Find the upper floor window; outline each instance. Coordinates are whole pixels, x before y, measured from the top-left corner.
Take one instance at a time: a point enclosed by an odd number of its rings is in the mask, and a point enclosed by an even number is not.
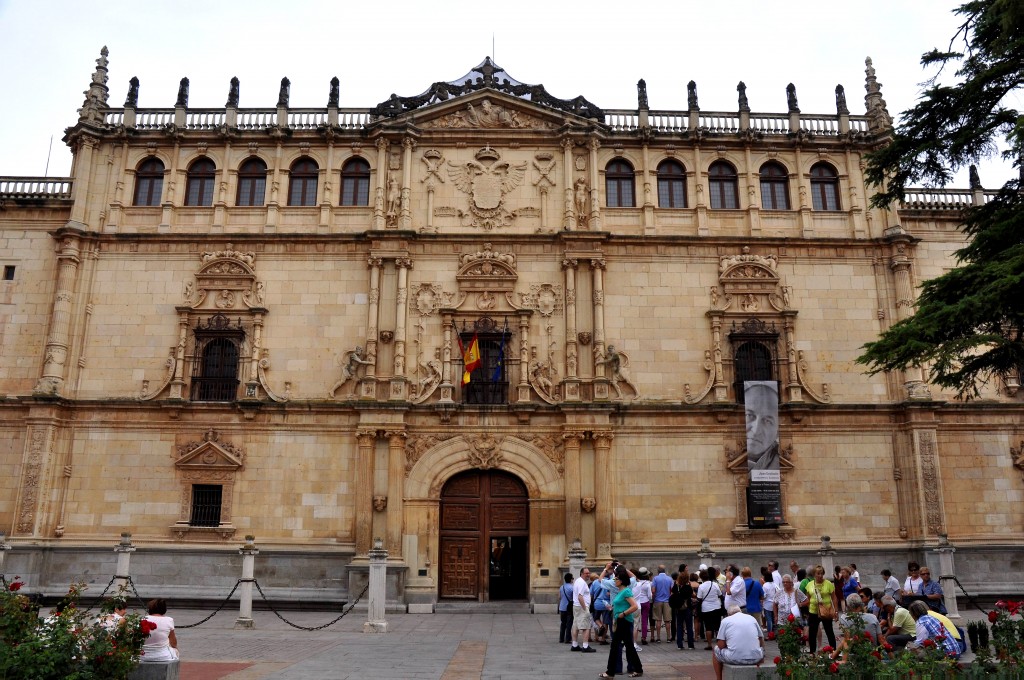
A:
[[[722,161],[717,161],[710,166],[709,171],[710,205],[711,209],[739,209],[738,190],[738,178],[735,168],[729,163]]]
[[[136,169],[136,178],[133,205],[138,206],[156,206],[160,205],[165,167],[163,163],[157,158],[148,158]]]
[[[838,174],[833,166],[827,163],[821,162],[811,167],[810,177],[813,209],[823,211],[837,211],[841,209],[839,198],[839,185]]]
[[[744,382],[749,381],[775,381],[773,353],[767,341],[749,340],[736,346],[734,350],[734,357],[735,376],[734,389],[738,402],[742,403],[744,399]]]
[[[634,169],[627,161],[620,159],[614,159],[606,166],[606,198],[608,207],[636,207]]]
[[[345,206],[364,206],[369,204],[370,170],[370,165],[362,158],[353,158],[344,164],[341,171],[341,196],[340,205]]]
[[[215,484],[192,484],[192,501],[190,509],[189,525],[197,527],[215,527],[220,526],[223,501],[223,485]]]
[[[241,206],[264,206],[266,184],[267,168],[265,163],[256,157],[243,163],[238,172],[238,187],[236,205]]]
[[[216,168],[211,160],[203,158],[194,162],[188,169],[185,202],[185,206],[212,206],[213,192]]]
[[[195,341],[195,352],[192,360],[191,399],[195,401],[234,401],[237,397],[241,354],[240,349],[245,339],[245,331],[239,320],[234,323],[225,315],[218,313],[204,321],[200,321],[194,329]]]
[[[476,335],[479,351],[480,361],[470,374],[470,381],[463,385],[463,398],[465,404],[508,404],[509,381],[506,371],[505,358],[511,347],[508,334],[497,333],[480,333]],[[462,335],[462,343],[468,352],[475,335],[471,333]]]
[[[312,159],[307,157],[299,159],[292,164],[290,171],[288,206],[314,206],[316,202],[319,171],[318,166]]]
[[[790,210],[788,186],[788,173],[782,165],[776,162],[769,162],[762,165],[760,172],[761,201],[763,210]]]
[[[664,160],[657,168],[658,200],[660,208],[686,208],[686,183],[685,170],[681,163],[673,160]]]

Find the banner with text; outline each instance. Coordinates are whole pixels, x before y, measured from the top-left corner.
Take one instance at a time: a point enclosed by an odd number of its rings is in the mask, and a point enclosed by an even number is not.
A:
[[[747,445],[747,455],[750,478],[747,494],[748,527],[753,528],[774,527],[783,523],[781,496],[781,485],[778,430],[778,384],[774,381],[744,381],[744,399]]]

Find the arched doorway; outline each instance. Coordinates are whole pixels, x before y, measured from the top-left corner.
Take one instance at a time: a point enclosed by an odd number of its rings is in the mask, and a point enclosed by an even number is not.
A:
[[[494,470],[471,470],[454,476],[446,482],[441,492],[440,513],[440,599],[497,600],[526,599],[528,585],[528,524],[529,510],[527,492],[523,483],[512,474]]]

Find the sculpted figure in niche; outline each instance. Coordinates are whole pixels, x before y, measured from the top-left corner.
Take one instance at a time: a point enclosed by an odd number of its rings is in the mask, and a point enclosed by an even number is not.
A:
[[[393,223],[397,216],[400,210],[401,200],[401,193],[397,179],[393,175],[388,179],[387,200],[387,210],[386,215],[389,223]]]
[[[575,182],[574,201],[574,205],[577,215],[577,221],[580,226],[585,226],[588,221],[589,216],[588,205],[589,202],[586,182],[584,178],[580,178]]]
[[[435,357],[426,362],[420,361],[420,367],[423,373],[423,377],[417,382],[417,404],[426,399],[434,390],[441,380],[442,374],[442,364],[438,357],[439,352],[435,351]]]
[[[778,419],[778,396],[776,384],[771,381],[750,381],[745,383],[744,392],[744,405],[746,425],[748,466],[749,470],[779,470]]]
[[[599,359],[595,363],[598,365],[604,365],[608,366],[611,372],[610,380],[611,384],[619,399],[623,398],[623,392],[617,383],[622,382],[629,386],[638,398],[639,392],[632,380],[628,370],[628,359],[617,351],[614,345],[608,344],[604,357]]]
[[[546,360],[538,360],[534,351],[534,356],[529,365],[529,369],[530,383],[542,398],[550,403],[556,402],[557,398],[554,389],[554,370],[550,361]]]
[[[335,394],[345,383],[356,378],[360,367],[372,364],[372,362],[365,359],[365,355],[362,346],[356,346],[354,350],[350,351],[346,354],[346,360],[342,367],[342,377],[331,389],[328,394],[328,398],[333,399]]]

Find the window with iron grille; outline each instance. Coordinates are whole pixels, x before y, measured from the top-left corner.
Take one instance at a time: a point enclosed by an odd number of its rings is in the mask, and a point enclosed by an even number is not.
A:
[[[506,362],[510,348],[510,334],[505,334],[503,343],[502,333],[481,333],[477,334],[481,360],[480,365],[471,372],[471,379],[469,383],[462,386],[463,403],[484,405],[491,404],[507,404],[509,383]],[[473,333],[461,335],[463,346],[468,350],[473,338]]]
[[[244,331],[239,320],[233,324],[225,315],[216,314],[205,322],[200,322],[195,329],[196,351],[194,356],[191,383],[191,400],[196,401],[236,401],[239,383],[240,347],[244,338]]]
[[[192,484],[192,499],[189,525],[197,527],[216,527],[220,525],[223,493],[223,485]]]
[[[733,349],[734,394],[738,403],[744,403],[744,381],[779,381],[780,369],[777,347],[779,335],[774,324],[753,317],[738,326],[735,322],[728,336]]]

